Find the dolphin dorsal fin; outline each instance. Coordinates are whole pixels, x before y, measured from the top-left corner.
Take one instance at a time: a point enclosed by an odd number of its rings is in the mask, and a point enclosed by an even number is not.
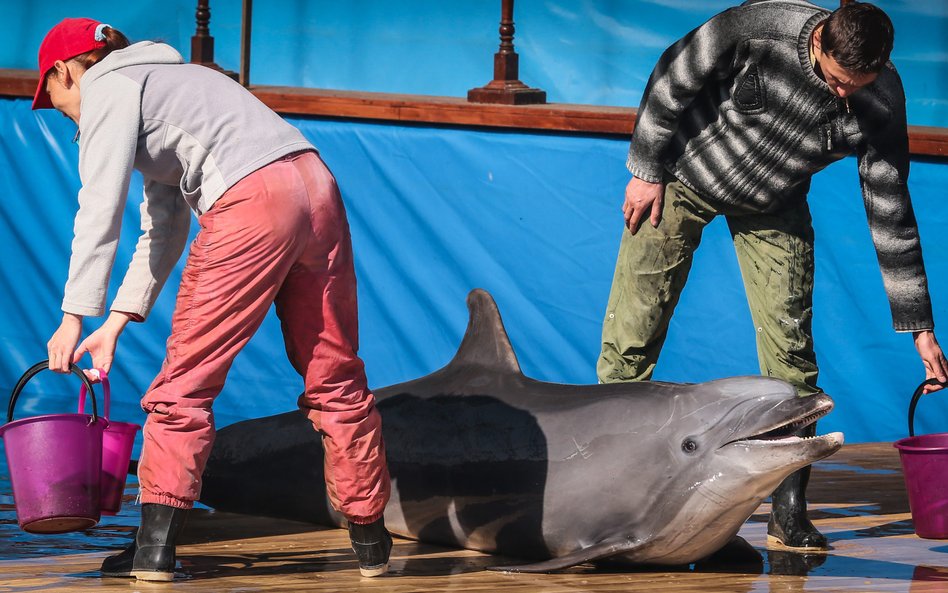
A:
[[[482,289],[474,289],[468,294],[467,301],[469,312],[469,322],[464,336],[457,352],[447,367],[462,366],[482,366],[501,373],[521,374],[519,363],[511,345],[495,301],[489,293]]]

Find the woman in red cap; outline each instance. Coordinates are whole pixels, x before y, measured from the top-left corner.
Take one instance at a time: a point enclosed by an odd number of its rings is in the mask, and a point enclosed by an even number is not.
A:
[[[381,518],[390,490],[379,417],[357,351],[356,287],[348,225],[335,180],[312,145],[295,129],[226,75],[198,65],[186,64],[171,46],[146,41],[131,45],[119,31],[90,19],[65,19],[48,33],[39,49],[40,78],[32,108],[55,108],[78,124],[80,192],[61,324],[47,344],[51,370],[65,372],[88,351],[96,368],[110,369],[119,336],[129,321],[144,321],[186,244],[192,211],[201,225],[185,264],[162,369],[141,401],[147,416],[138,473],[143,517],[134,542],[122,552],[103,561],[102,574],[165,581],[174,578],[175,538],[189,509],[199,497],[203,472],[214,438],[212,406],[235,356],[257,330],[273,302],[281,322],[288,356],[306,385],[298,404],[324,438],[327,489],[333,506],[348,519],[350,536],[363,576],[385,573],[392,542]],[[102,315],[133,167],[140,171],[145,179],[140,239],[106,321],[80,343],[82,317]]]

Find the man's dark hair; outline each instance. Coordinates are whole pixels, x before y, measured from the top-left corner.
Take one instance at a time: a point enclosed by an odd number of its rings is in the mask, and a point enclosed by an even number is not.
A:
[[[821,36],[822,51],[828,54],[842,67],[849,71],[861,73],[879,73],[888,60],[893,46],[894,30],[891,20],[881,9],[869,3],[853,2],[841,7],[835,11],[824,21]]]

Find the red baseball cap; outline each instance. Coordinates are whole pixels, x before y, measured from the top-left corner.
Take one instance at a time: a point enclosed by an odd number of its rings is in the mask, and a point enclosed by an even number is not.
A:
[[[106,41],[96,39],[97,29],[101,23],[87,18],[67,18],[56,25],[47,33],[40,46],[38,54],[40,77],[32,105],[33,110],[53,107],[45,87],[46,74],[54,66],[55,62],[60,60],[65,61],[78,55],[106,46]]]

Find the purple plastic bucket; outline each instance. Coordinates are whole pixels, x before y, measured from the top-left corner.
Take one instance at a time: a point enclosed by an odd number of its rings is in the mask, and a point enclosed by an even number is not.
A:
[[[115,515],[120,511],[134,442],[137,432],[141,428],[138,424],[114,421],[110,419],[110,384],[106,371],[96,368],[103,388],[104,415],[109,421],[103,433],[102,452],[100,506],[101,513],[105,515]],[[84,383],[80,389],[79,402],[79,412],[83,413],[86,390]]]
[[[925,386],[935,384],[946,385],[932,379],[924,382],[915,391],[909,409],[909,437],[897,441],[892,445],[899,450],[901,463],[915,531],[919,537],[929,539],[948,539],[948,433],[938,433],[915,436],[914,431],[914,415],[916,406]]]
[[[103,515],[115,515],[120,511],[126,484],[126,480],[134,441],[140,426],[132,423],[111,421],[103,433],[101,478],[101,489],[100,510]]]
[[[8,422],[0,428],[5,448],[18,523],[22,530],[32,533],[61,533],[89,528],[97,524],[100,518],[100,470],[102,455],[102,436],[108,421],[98,417],[94,397],[92,414],[60,414],[37,416],[13,421],[13,411],[17,398],[25,385],[35,375],[48,367],[48,361],[42,361],[26,372],[15,387],[8,408]],[[81,371],[73,365],[72,372],[78,375],[91,390],[91,384]]]

